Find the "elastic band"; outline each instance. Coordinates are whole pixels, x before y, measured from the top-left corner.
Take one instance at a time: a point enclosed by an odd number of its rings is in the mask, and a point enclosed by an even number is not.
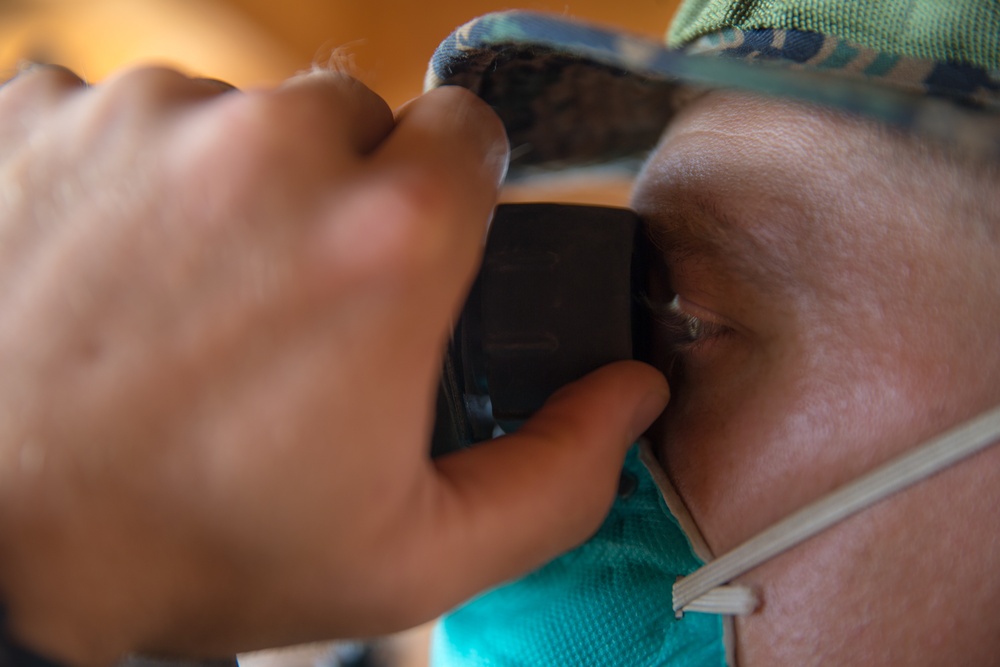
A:
[[[701,606],[693,604],[714,589],[730,581],[850,516],[994,444],[1000,437],[1000,407],[997,407],[895,459],[788,517],[729,552],[676,582],[673,587],[673,609],[678,615]]]
[[[740,586],[725,585],[714,587],[684,607],[683,612],[692,612],[705,613],[728,616],[739,616],[750,615],[758,608],[760,601],[755,591],[748,587]]]

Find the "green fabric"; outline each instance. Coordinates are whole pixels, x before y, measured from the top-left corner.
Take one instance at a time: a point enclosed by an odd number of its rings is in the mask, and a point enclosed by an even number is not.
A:
[[[880,0],[689,0],[678,10],[667,37],[668,45],[681,46],[700,37],[726,28],[755,29],[791,29],[832,35],[884,53],[943,62],[965,63],[989,70],[1000,70],[1000,40],[995,39],[1000,32],[1000,3],[996,0],[910,0],[906,2],[888,2]]]
[[[717,616],[692,612],[677,620],[671,608],[672,585],[678,576],[687,575],[701,565],[688,540],[667,507],[651,475],[639,459],[637,446],[630,452],[625,465],[625,484],[631,491],[620,495],[598,533],[587,543],[524,578],[483,595],[447,616],[439,625],[435,634],[431,663],[433,667],[499,667],[585,665],[608,667],[724,667],[723,621]]]

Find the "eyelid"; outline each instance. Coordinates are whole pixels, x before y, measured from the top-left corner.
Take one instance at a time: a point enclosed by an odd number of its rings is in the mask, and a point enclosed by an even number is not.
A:
[[[675,296],[670,302],[648,302],[650,309],[660,328],[661,340],[668,345],[673,354],[682,354],[691,351],[697,347],[732,331],[731,327],[715,318],[703,317],[699,311],[705,312],[701,308],[694,306],[679,296]],[[689,311],[695,310],[697,315]]]
[[[677,312],[689,317],[695,318],[708,324],[717,325],[721,327],[734,328],[732,324],[725,318],[691,301],[676,293],[670,304],[670,308]]]
[[[721,322],[704,314],[702,309],[685,300],[679,295],[675,295],[668,307],[675,315],[683,321],[688,330],[692,344],[712,338],[729,331],[731,329]]]

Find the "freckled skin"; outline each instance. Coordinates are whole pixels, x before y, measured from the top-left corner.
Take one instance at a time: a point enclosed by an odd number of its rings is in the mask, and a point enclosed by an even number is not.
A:
[[[966,165],[862,121],[782,102],[716,92],[697,101],[675,122],[640,179],[633,205],[663,234],[669,269],[662,278],[704,319],[730,324],[731,332],[696,345],[683,361],[684,377],[673,384],[674,399],[662,421],[658,453],[716,554],[724,553],[781,518],[896,455],[1000,402],[1000,246],[996,167]],[[743,577],[763,594],[763,609],[736,624],[740,665],[991,665],[1000,653],[1000,540],[995,537],[1000,496],[1000,447],[996,447],[868,510]]]

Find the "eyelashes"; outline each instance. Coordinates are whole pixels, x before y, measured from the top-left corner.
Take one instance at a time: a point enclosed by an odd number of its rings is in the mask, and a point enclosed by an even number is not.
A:
[[[668,346],[670,353],[679,355],[690,351],[706,341],[716,338],[730,331],[725,325],[708,321],[698,318],[683,310],[680,304],[680,298],[676,295],[669,303],[656,302],[646,299],[647,306],[657,325],[658,338]]]

